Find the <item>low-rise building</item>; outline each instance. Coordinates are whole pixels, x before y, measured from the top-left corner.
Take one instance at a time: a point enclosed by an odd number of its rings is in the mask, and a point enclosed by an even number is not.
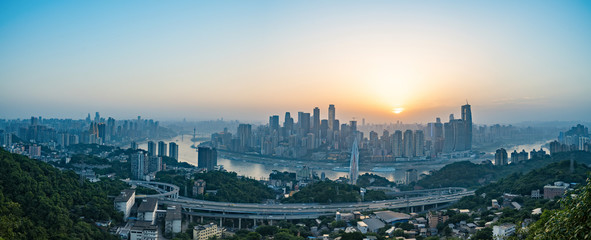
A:
[[[138,221],[144,221],[149,222],[154,225],[156,218],[156,213],[158,202],[159,201],[155,198],[145,198],[147,199],[143,199],[139,206],[137,210],[137,215]]]
[[[166,211],[165,224],[165,233],[171,233],[169,234],[179,233],[181,232],[182,218],[181,211],[181,207],[178,205],[172,205],[174,206],[169,206]]]
[[[367,226],[367,230],[371,232],[377,233],[379,229],[384,227],[385,225],[380,219],[374,218],[370,218],[362,220]]]
[[[430,212],[432,211],[428,212],[427,217],[429,224],[429,228],[436,228],[439,223],[442,223],[448,220],[449,216],[445,215],[444,215],[440,212]]]
[[[158,240],[158,234],[159,236],[158,230],[158,226],[150,224],[149,222],[143,222],[139,221],[135,223],[133,227],[131,227],[130,234],[130,240]]]
[[[554,185],[548,185],[544,186],[544,199],[552,199],[556,197],[557,196],[563,196],[565,193],[568,187],[568,184],[561,182],[555,182]]]
[[[382,211],[378,212],[375,212],[376,217],[388,224],[393,224],[399,222],[406,222],[410,219],[410,215],[402,213],[390,211]]]
[[[206,240],[210,238],[210,237],[214,237],[221,238],[223,234],[224,229],[222,228],[218,228],[218,226],[213,223],[209,223],[211,224],[195,226],[193,230],[193,239],[196,240]]]
[[[358,221],[357,224],[357,228],[361,233],[366,234],[368,231],[368,226],[365,222],[361,221]]]
[[[135,203],[135,190],[131,189],[127,189],[120,192],[120,195],[117,196],[114,201],[114,206],[117,211],[123,212],[124,216],[123,218],[125,222],[126,221],[127,221],[130,215],[131,209]]]
[[[513,224],[502,224],[504,225],[494,226],[493,227],[493,239],[498,240],[504,239],[508,236],[512,235],[515,231],[515,225]]]

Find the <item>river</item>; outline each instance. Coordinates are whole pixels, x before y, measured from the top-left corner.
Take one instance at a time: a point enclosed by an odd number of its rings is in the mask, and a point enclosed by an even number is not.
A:
[[[347,176],[347,172],[339,172],[331,170],[334,167],[341,167],[347,164],[341,163],[320,163],[307,161],[267,159],[265,158],[256,159],[257,157],[250,156],[244,157],[232,157],[232,159],[220,156],[223,153],[218,153],[218,165],[223,165],[224,169],[238,173],[240,175],[250,177],[257,179],[266,179],[273,170],[283,171],[296,172],[306,165],[316,172],[319,177],[323,171],[326,177],[333,180],[342,177]],[[438,169],[453,161],[443,161],[418,163],[395,163],[397,171],[393,172],[371,172],[371,173],[382,176],[391,181],[400,181],[404,180],[405,174],[405,169],[412,168],[418,169],[419,173]],[[179,145],[179,161],[197,165],[197,161],[198,155],[195,149],[190,146],[194,143],[191,140],[192,135],[184,135],[184,137],[179,136],[169,139],[162,139],[165,143],[174,142]],[[518,151],[524,148],[529,151],[534,148],[538,149],[547,142],[538,142],[538,143],[515,146],[506,150],[518,149]],[[138,147],[142,149],[147,149],[147,142],[142,142]],[[360,174],[366,173],[368,171],[361,171]],[[470,159],[455,159],[454,161]]]

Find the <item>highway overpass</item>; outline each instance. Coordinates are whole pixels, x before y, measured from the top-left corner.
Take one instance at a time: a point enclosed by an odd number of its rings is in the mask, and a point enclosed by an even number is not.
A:
[[[469,191],[464,188],[441,188],[416,191],[400,192],[390,195],[399,197],[396,199],[368,202],[340,203],[324,204],[312,203],[290,204],[234,203],[206,201],[178,196],[179,187],[167,183],[140,181],[127,181],[128,183],[146,187],[157,190],[160,194],[148,195],[140,195],[137,197],[150,197],[159,198],[159,204],[176,205],[180,205],[183,209],[183,214],[191,217],[195,216],[199,217],[218,218],[221,220],[225,218],[239,219],[266,220],[280,220],[313,219],[323,216],[333,215],[337,212],[374,211],[386,209],[399,210],[404,210],[412,212],[420,212],[455,202],[465,196],[473,195],[475,191]]]

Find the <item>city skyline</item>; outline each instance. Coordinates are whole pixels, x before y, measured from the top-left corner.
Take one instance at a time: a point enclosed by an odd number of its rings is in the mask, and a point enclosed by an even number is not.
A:
[[[0,12],[0,118],[27,118],[31,116],[82,118],[91,110],[108,113],[117,118],[132,118],[138,115],[164,120],[192,120],[225,119],[263,122],[273,113],[306,111],[318,106],[324,119],[328,104],[339,106],[339,119],[364,119],[375,124],[395,121],[428,123],[436,117],[444,118],[466,99],[474,106],[474,123],[512,123],[531,120],[548,121],[590,121],[591,113],[583,110],[591,101],[585,94],[591,89],[591,68],[587,67],[591,59],[591,5],[585,2],[524,2],[474,3],[456,2],[423,4],[400,2],[375,2],[368,4],[349,2],[332,3],[262,2],[255,4],[240,2],[228,4],[212,2],[166,4],[162,3],[144,4],[140,2],[108,3],[58,2],[47,3],[3,2]]]

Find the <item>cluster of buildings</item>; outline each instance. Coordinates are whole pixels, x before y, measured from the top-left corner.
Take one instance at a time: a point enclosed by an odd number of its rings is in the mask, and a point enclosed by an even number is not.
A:
[[[10,152],[24,155],[47,162],[67,158],[72,155],[69,146],[80,144],[119,145],[125,145],[130,143],[137,146],[134,142],[147,138],[170,137],[174,136],[174,133],[168,129],[160,126],[158,121],[142,119],[139,115],[136,120],[116,120],[110,117],[106,119],[101,117],[97,111],[95,118],[91,119],[89,114],[87,118],[79,120],[65,119],[45,119],[42,117],[33,117],[29,120],[8,120],[0,119],[0,146]]]
[[[369,132],[369,137],[363,137],[364,133],[358,129],[358,122],[341,123],[336,117],[336,109],[334,105],[329,105],[328,112],[328,119],[321,119],[319,107],[314,108],[312,113],[298,112],[297,121],[292,118],[290,112],[285,113],[283,124],[280,124],[279,115],[270,116],[268,124],[256,127],[250,124],[240,124],[235,135],[231,133],[226,129],[222,132],[212,134],[211,143],[214,147],[222,150],[291,158],[329,159],[329,160],[346,159],[355,139],[359,139],[359,147],[364,156],[374,161],[392,161],[398,159],[405,159],[424,158],[441,154],[462,151],[469,151],[472,147],[473,125],[472,121],[471,106],[467,104],[461,107],[461,119],[455,119],[452,113],[448,123],[442,123],[438,117],[437,121],[419,129],[396,130],[392,133],[385,129],[380,137],[374,130]]]
[[[158,209],[158,199],[154,198],[136,198],[135,189],[127,189],[122,191],[114,200],[115,209],[123,213],[124,217],[123,219],[126,223],[124,227],[119,227],[116,232],[122,239],[139,240],[158,240],[162,234],[158,229],[163,229],[157,225],[161,222],[159,219],[164,219],[164,234],[171,236],[181,232],[182,228],[182,220],[181,207],[177,205],[171,205],[166,207],[166,209]]]
[[[179,150],[178,146],[175,142],[171,142],[168,144],[163,141],[159,141],[156,145],[156,143],[152,141],[148,141],[147,146],[147,152],[148,156],[170,157],[178,161],[178,156]],[[131,143],[131,148],[135,150],[136,148],[137,150],[137,144],[134,142]]]
[[[565,132],[560,132],[558,139],[550,143],[550,153],[552,154],[560,152],[574,151],[577,150],[591,152],[591,134],[590,136],[588,128],[580,124]]]
[[[589,133],[588,128],[580,124],[579,124],[564,132],[560,132],[558,139],[549,143],[549,153],[553,154],[561,152],[576,151],[584,151],[591,152],[591,136]],[[507,152],[504,148],[496,149],[494,165],[506,165],[510,163],[517,163],[525,161],[529,159],[543,157],[548,154],[541,148],[537,151],[534,149],[528,153],[524,150],[518,153],[515,149],[511,154],[509,159]]]
[[[508,158],[508,154],[504,147],[496,150],[494,159],[493,164],[499,166],[511,164],[516,164],[530,159],[537,158],[541,158],[547,156],[546,151],[541,148],[537,151],[534,148],[529,154],[524,150],[518,153],[516,149],[510,154],[511,158]]]
[[[159,209],[158,199],[154,198],[137,198],[134,189],[127,189],[122,191],[114,200],[114,205],[116,210],[122,212],[124,216],[125,226],[117,228],[116,232],[121,239],[140,240],[149,240],[168,239],[179,233],[183,230],[183,226],[182,209],[180,205],[160,205],[165,209]],[[206,240],[215,237],[220,240],[225,229],[213,223],[208,224],[193,226],[193,239],[198,240]],[[164,232],[159,231],[164,228]]]

